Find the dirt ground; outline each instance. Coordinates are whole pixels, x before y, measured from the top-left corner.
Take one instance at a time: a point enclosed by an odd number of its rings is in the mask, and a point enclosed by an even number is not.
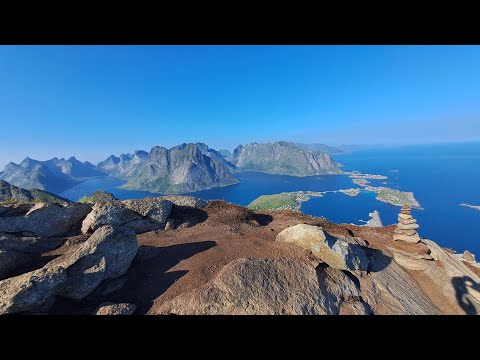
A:
[[[135,314],[154,314],[160,304],[184,292],[189,291],[206,283],[215,276],[222,267],[233,260],[246,257],[261,258],[291,257],[309,261],[314,260],[309,252],[292,244],[275,242],[276,235],[287,227],[301,223],[321,226],[333,236],[355,236],[364,239],[371,248],[384,250],[391,246],[415,247],[415,244],[404,244],[392,240],[393,226],[378,228],[363,227],[345,224],[334,224],[322,219],[308,216],[294,211],[268,212],[255,213],[243,207],[221,201],[213,201],[203,209],[175,207],[171,216],[179,228],[146,233],[137,236],[139,247],[138,253],[128,272],[123,278],[125,284],[121,289],[100,297],[91,296],[80,303],[58,299],[53,309],[53,314],[89,314],[103,301],[135,303],[137,307]],[[46,255],[51,257],[72,249],[80,239],[75,239],[72,243]],[[416,250],[421,253],[425,250],[419,245]]]

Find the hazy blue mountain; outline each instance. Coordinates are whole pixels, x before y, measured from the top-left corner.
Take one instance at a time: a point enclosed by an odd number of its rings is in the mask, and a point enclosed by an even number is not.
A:
[[[291,142],[280,141],[273,143],[254,143],[238,146],[234,151],[232,158],[232,162],[236,167],[236,171],[256,171],[274,174],[301,176],[317,175],[324,174],[334,174],[341,173],[341,171],[330,155],[324,152],[313,152],[304,149]]]
[[[142,150],[138,150],[131,154],[121,154],[119,157],[111,156],[97,165],[98,169],[112,176],[123,178],[127,178],[134,175],[138,168],[144,164],[145,164],[148,158],[149,154],[148,152]]]
[[[68,160],[55,158],[45,161],[34,160],[27,157],[19,164],[12,163],[7,164],[2,172],[0,172],[0,179],[8,182],[13,185],[26,189],[38,189],[58,193],[63,191],[78,183],[79,179],[90,177],[104,175],[104,173],[100,171],[92,164],[88,162],[83,163],[79,161],[74,157],[69,158]]]
[[[215,150],[202,143],[182,144],[168,149],[158,146],[151,149],[150,153],[137,151],[132,155],[122,155],[118,158],[113,156],[98,164],[98,168],[113,176],[119,177],[128,180],[123,188],[134,190],[141,190],[164,193],[180,193],[196,191],[238,183],[240,181],[230,172],[228,162]]]
[[[221,155],[222,157],[226,159],[232,156],[232,154],[229,150],[225,149],[222,149],[218,151]]]
[[[4,180],[0,180],[0,201],[6,201],[25,202],[36,201],[56,203],[70,202],[70,201],[54,194],[38,189],[26,190],[10,184]]]
[[[297,143],[294,145],[296,145],[306,150],[308,150],[314,152],[325,152],[331,155],[335,155],[344,154],[345,152],[344,150],[338,147],[335,147],[323,144],[309,144]]]

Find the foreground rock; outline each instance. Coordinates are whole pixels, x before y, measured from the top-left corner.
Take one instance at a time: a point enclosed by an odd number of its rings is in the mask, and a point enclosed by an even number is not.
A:
[[[189,196],[175,195],[171,195],[167,196],[164,196],[160,198],[166,200],[167,200],[173,203],[174,205],[179,206],[193,207],[194,208],[201,209],[208,205],[209,201],[196,197]]]
[[[52,267],[39,269],[25,274],[0,281],[0,314],[16,313],[27,311],[36,311],[47,308],[52,305],[54,301],[54,297],[65,283],[67,278],[64,269],[60,266],[54,266]]]
[[[33,237],[25,237],[6,234],[0,234],[0,249],[13,251],[25,254],[37,254],[50,251],[58,247],[63,243],[64,239],[62,238]]]
[[[109,225],[98,228],[89,239],[74,251],[66,254],[50,262],[47,266],[59,265],[66,269],[67,280],[63,289],[59,294],[65,297],[76,300],[81,300],[91,293],[101,284],[103,280],[117,277],[126,273],[137,252],[137,242],[135,234],[131,229],[125,228],[116,228]]]
[[[132,315],[136,309],[136,305],[127,303],[103,303],[95,310],[93,314],[96,315]]]
[[[8,277],[10,273],[17,269],[29,261],[30,259],[29,257],[23,254],[14,251],[8,250],[4,250],[0,249],[0,279]]]
[[[4,250],[0,249],[0,279],[3,279],[7,277],[14,271],[29,261],[30,261],[30,257],[15,251],[8,250]]]
[[[92,210],[85,219],[82,224],[82,234],[88,234],[105,225],[109,225],[117,227],[124,227],[132,229],[136,234],[156,230],[163,229],[165,224],[152,218],[146,218],[139,213],[126,207],[135,208],[140,211],[147,210],[146,213],[150,213],[155,217],[162,219],[167,211],[163,208],[168,206],[161,202],[161,208],[157,208],[153,206],[150,208],[146,207],[142,207],[136,203],[130,203],[124,204],[120,202],[108,202],[106,203],[97,203],[93,206]],[[129,200],[132,202],[135,200]]]
[[[55,237],[73,235],[80,233],[80,227],[83,220],[91,210],[90,205],[79,203],[62,204],[38,203],[36,204],[29,204],[30,208],[26,214],[9,216],[5,216],[6,212],[0,213],[0,233],[7,233],[28,236],[34,236]]]
[[[367,271],[369,262],[367,255],[363,247],[353,242],[348,242],[342,239],[338,239],[333,237],[323,230],[321,227],[303,224],[300,224],[290,227],[277,234],[276,241],[288,242],[304,248],[311,251],[314,256],[325,263],[334,268],[342,270],[354,270]]]
[[[170,314],[226,314],[230,315],[273,314],[339,314],[344,305],[346,313],[367,314],[366,310],[361,298],[360,291],[353,281],[343,272],[335,269],[320,266],[318,270],[306,263],[287,258],[271,259],[259,259],[247,258],[233,261],[224,266],[215,278],[205,285],[190,292],[182,294],[162,305],[157,313]]]
[[[404,269],[395,261],[390,257],[386,255],[382,251],[378,250],[373,253],[371,261],[371,266],[369,275],[360,278],[361,288],[363,299],[369,304],[376,315],[382,315],[386,314],[395,315],[434,315],[442,313],[436,305],[432,302],[431,297],[427,296],[424,291],[424,287],[420,287]]]
[[[171,212],[172,208],[172,202],[161,198],[143,198],[145,199],[126,200],[122,202],[126,208],[134,211],[144,216],[154,220],[160,224],[166,225],[167,219]]]

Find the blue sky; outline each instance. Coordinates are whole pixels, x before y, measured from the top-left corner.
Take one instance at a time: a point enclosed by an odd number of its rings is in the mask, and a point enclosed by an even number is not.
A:
[[[0,46],[0,121],[2,132],[0,147],[0,169],[9,161],[19,162],[27,155],[41,160],[74,155],[82,160],[99,161],[110,155],[161,145],[168,147],[184,142],[204,142],[215,148],[233,148],[241,143],[284,140],[312,143],[343,144],[393,143],[398,144],[480,140],[480,46]]]

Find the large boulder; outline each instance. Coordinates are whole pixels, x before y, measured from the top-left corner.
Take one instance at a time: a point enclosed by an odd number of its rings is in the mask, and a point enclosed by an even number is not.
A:
[[[197,197],[178,195],[171,195],[169,196],[164,196],[160,198],[166,200],[167,200],[173,203],[174,205],[179,206],[192,207],[194,208],[201,209],[208,205],[208,201]]]
[[[4,212],[0,217],[0,233],[4,233],[19,234],[27,236],[38,236],[53,237],[73,235],[79,233],[82,222],[91,209],[89,205],[80,203],[57,204],[47,203],[37,203],[31,207],[29,211],[24,215],[4,216]]]
[[[108,225],[99,228],[91,235],[89,239],[82,244],[74,251],[66,254],[50,262],[47,266],[59,265],[66,269],[67,280],[63,289],[60,294],[65,297],[76,300],[81,300],[91,293],[101,284],[103,280],[117,277],[125,274],[137,252],[138,247],[136,237],[133,230],[126,228],[115,228]]]
[[[304,224],[300,224],[290,227],[277,234],[276,241],[279,241],[291,243],[311,251],[314,256],[325,263],[334,268],[342,270],[353,270],[368,271],[369,260],[364,247],[352,238],[350,241],[346,238],[342,239],[334,238],[326,232],[320,227]]]
[[[26,237],[18,236],[7,234],[0,234],[0,249],[5,250],[9,250],[26,254],[36,254],[50,251],[55,249],[61,245],[64,241],[64,238],[32,237]]]
[[[15,251],[8,250],[4,250],[0,249],[0,280],[9,276],[11,272],[17,269],[29,261],[30,257]]]
[[[136,305],[128,303],[103,303],[94,311],[93,315],[129,315],[133,314],[136,309]]]
[[[82,227],[82,233],[87,234],[91,233],[102,226],[107,225],[127,227],[135,231],[137,234],[150,231],[162,229],[164,228],[164,224],[152,219],[144,217],[137,212],[127,208],[126,205],[120,202],[101,202],[95,204],[92,209],[83,222]]]
[[[356,313],[361,312],[362,305],[360,292],[357,286],[344,272],[323,266],[316,268],[306,263],[288,258],[268,259],[243,258],[231,262],[224,266],[217,276],[205,285],[190,292],[184,293],[161,305],[154,312],[160,314],[221,314],[236,315],[245,314],[250,315],[259,314],[339,314],[344,303],[357,303]]]
[[[161,198],[143,198],[145,199],[124,200],[122,202],[126,208],[134,211],[144,216],[154,220],[163,225],[166,223],[172,209],[172,202]]]
[[[66,282],[66,275],[63,267],[59,266],[47,267],[4,280],[0,282],[0,314],[14,313],[28,311],[37,311],[53,303],[54,297]]]

